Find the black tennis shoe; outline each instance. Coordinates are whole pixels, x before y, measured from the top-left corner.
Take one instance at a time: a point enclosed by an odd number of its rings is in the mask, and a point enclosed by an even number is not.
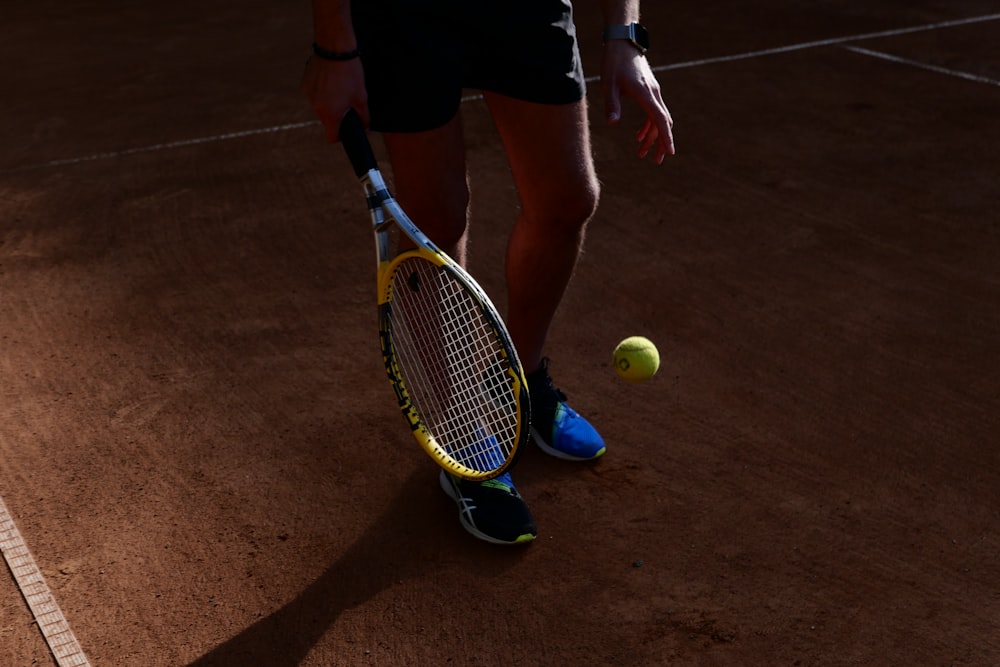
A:
[[[482,540],[495,544],[509,545],[528,543],[537,537],[536,525],[526,504],[515,488],[508,472],[496,478],[482,482],[474,482],[455,477],[442,470],[439,477],[440,484],[445,493],[455,501],[458,507],[460,522],[469,533]]]

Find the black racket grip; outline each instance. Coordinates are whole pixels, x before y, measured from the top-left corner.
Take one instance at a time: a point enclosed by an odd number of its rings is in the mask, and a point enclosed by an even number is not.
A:
[[[339,136],[357,177],[361,178],[371,170],[377,168],[377,163],[361,119],[354,109],[349,109],[342,120],[339,131]]]

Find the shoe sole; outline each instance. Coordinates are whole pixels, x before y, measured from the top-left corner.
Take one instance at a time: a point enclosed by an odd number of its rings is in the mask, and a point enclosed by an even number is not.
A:
[[[466,531],[478,539],[493,544],[506,546],[510,546],[527,543],[532,541],[537,537],[529,533],[520,535],[516,540],[512,541],[499,540],[480,531],[468,520],[466,512],[460,499],[457,491],[445,472],[441,471],[439,475],[439,483],[442,489],[459,507],[459,519],[461,524]]]
[[[556,449],[549,445],[535,428],[531,427],[530,432],[537,446],[545,453],[549,455],[563,460],[579,462],[595,460],[605,454],[607,447],[603,447],[590,457],[580,457],[571,455]]]

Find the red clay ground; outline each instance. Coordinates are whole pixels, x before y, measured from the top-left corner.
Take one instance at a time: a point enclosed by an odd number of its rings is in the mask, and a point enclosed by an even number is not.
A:
[[[573,466],[529,451],[515,475],[540,525],[540,539],[526,549],[489,548],[466,535],[392,403],[374,337],[374,252],[358,187],[339,148],[325,145],[312,120],[296,86],[309,41],[308,6],[233,2],[93,5],[42,0],[5,9],[0,90],[0,492],[94,665],[991,665],[1000,663],[1000,449],[1000,158],[1000,20],[930,27],[997,11],[994,2],[744,3],[645,2],[662,83],[677,124],[678,156],[660,169],[633,159],[630,136],[639,119],[632,108],[619,129],[602,125],[600,87],[591,87],[603,203],[550,344],[557,381],[606,436],[610,453],[594,466]],[[476,219],[472,269],[502,303],[501,258],[516,198],[484,106],[466,103]],[[0,665],[54,664],[11,576],[0,574]],[[634,387],[617,380],[609,362],[614,343],[634,333],[658,342],[665,366],[652,382]],[[597,3],[577,3],[587,73],[595,73],[599,55]],[[852,36],[842,41],[738,59],[695,61]],[[949,73],[846,49],[856,45]]]

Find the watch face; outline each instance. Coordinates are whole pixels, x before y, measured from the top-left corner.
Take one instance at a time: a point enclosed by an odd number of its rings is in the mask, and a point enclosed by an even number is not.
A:
[[[644,51],[649,49],[649,39],[648,32],[645,27],[640,24],[636,23],[633,25],[636,44],[640,46]]]

